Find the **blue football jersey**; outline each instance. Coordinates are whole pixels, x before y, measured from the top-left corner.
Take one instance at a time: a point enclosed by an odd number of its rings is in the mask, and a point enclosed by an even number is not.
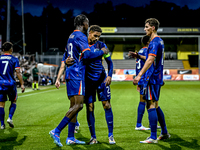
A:
[[[99,57],[89,60],[87,60],[86,67],[86,77],[92,79],[90,80],[96,81],[100,78],[101,74],[104,69],[102,62],[102,56],[99,56]],[[105,47],[106,48],[107,48],[106,44],[100,41],[97,41],[95,44],[91,45],[90,46],[91,52],[95,52],[101,50],[101,48]],[[110,57],[109,53],[107,54],[102,55],[104,56],[104,58]]]
[[[15,70],[15,69],[19,69],[20,68],[19,63],[19,62],[18,58],[16,58],[10,54],[4,54],[0,56],[0,80],[3,82],[7,82],[5,81],[11,82],[15,82],[14,74]]]
[[[145,63],[144,61],[138,58],[136,60],[136,76],[137,76],[143,67]],[[140,50],[138,53],[139,55],[146,56],[147,51],[147,47],[144,47],[141,49]],[[138,83],[138,85],[142,85],[143,83],[144,75],[143,75]]]
[[[69,56],[74,59],[74,63],[73,65],[66,68],[65,80],[66,79],[83,80],[84,80],[85,76],[85,66],[83,62],[83,58],[82,57],[84,52],[88,50],[90,50],[90,48],[88,44],[88,40],[86,35],[80,31],[78,30],[74,30],[74,32],[70,35],[65,49],[65,53],[64,53],[62,61],[64,61]]]
[[[145,74],[145,78],[150,81],[151,84],[163,85],[163,70],[164,62],[163,58],[164,54],[164,43],[162,39],[158,36],[156,36],[156,37],[152,39],[148,47],[147,52],[146,59],[147,59],[149,55],[155,56],[155,58],[154,62],[151,67],[147,70]]]

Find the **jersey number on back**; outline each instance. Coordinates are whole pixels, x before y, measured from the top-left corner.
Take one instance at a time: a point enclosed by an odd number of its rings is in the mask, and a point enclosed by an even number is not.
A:
[[[70,43],[68,45],[68,54],[69,54],[72,59],[73,57],[73,45],[74,44]]]
[[[3,72],[3,75],[7,74],[6,73],[6,72],[8,65],[9,61],[2,61],[2,63],[6,63],[5,64]]]
[[[141,69],[141,59],[139,59],[137,63],[137,68],[138,70]]]

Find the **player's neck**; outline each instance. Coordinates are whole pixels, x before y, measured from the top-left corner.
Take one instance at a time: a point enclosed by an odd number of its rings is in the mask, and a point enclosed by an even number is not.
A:
[[[4,51],[2,52],[6,55],[11,55],[13,53],[9,51]]]
[[[157,35],[158,37],[157,32],[154,32],[152,33],[150,38],[152,39],[156,37]]]

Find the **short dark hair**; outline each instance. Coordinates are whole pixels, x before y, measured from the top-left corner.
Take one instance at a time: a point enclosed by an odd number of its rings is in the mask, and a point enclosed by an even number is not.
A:
[[[4,44],[3,42],[2,49],[5,51],[9,51],[13,46],[14,45],[10,42],[5,42]]]
[[[91,27],[90,25],[89,33],[91,31],[96,32],[94,31],[102,33],[102,30],[100,26],[96,25],[92,25]]]
[[[150,26],[154,26],[156,31],[158,30],[156,29],[158,29],[160,25],[159,21],[155,18],[150,18],[145,21],[145,24],[148,23],[149,23]]]
[[[74,20],[74,26],[76,27],[82,25],[84,24],[82,23],[88,19],[85,15],[81,14],[77,16],[76,16]]]
[[[147,45],[147,44],[150,40],[150,36],[146,35],[142,37],[141,42],[142,44]]]

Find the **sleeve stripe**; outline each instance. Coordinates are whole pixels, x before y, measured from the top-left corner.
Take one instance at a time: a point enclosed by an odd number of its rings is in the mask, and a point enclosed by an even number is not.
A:
[[[20,69],[20,67],[16,67],[15,70],[18,69]]]
[[[91,49],[87,48],[81,51],[84,52]]]
[[[148,55],[155,56],[156,58],[156,54],[149,53],[151,54]]]

